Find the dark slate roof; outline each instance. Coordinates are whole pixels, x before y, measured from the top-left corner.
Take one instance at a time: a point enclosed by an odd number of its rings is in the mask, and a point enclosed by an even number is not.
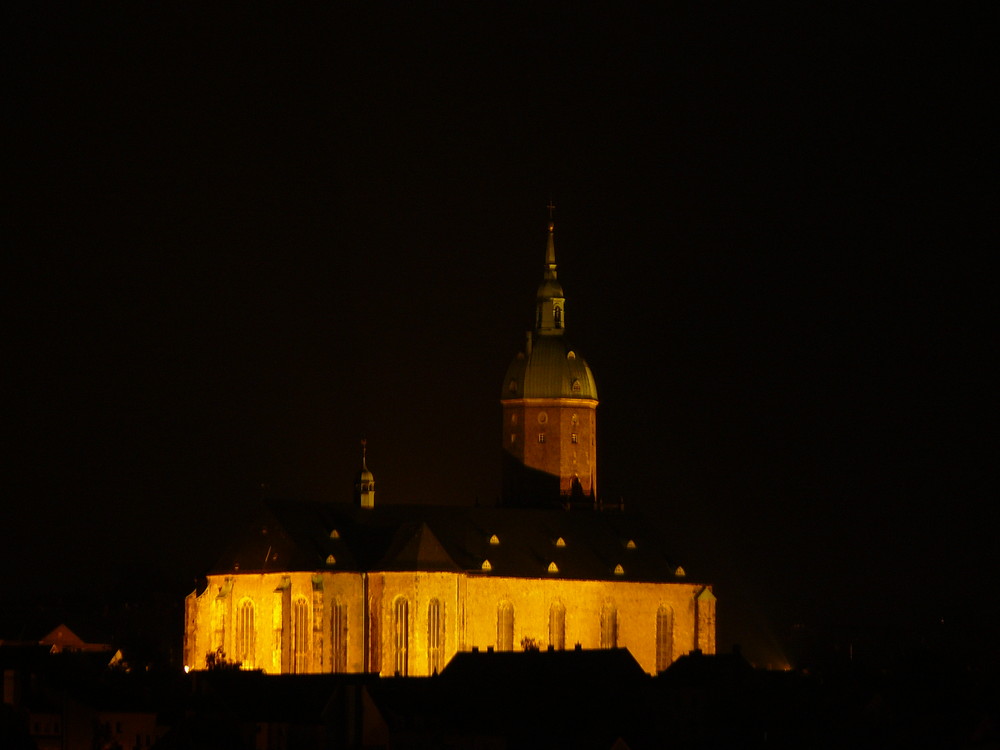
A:
[[[354,571],[396,570],[467,571],[486,575],[547,578],[666,581],[686,581],[642,517],[615,511],[611,512],[411,505],[384,505],[365,510],[353,505],[268,501],[263,504],[252,526],[231,545],[211,573],[339,570]],[[483,570],[484,562],[489,561],[489,571]],[[548,571],[553,562],[558,571]]]

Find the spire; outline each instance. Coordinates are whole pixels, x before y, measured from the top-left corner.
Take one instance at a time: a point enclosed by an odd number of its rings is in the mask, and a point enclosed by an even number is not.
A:
[[[536,333],[540,335],[562,335],[565,324],[564,314],[565,302],[563,290],[557,279],[557,267],[555,258],[554,237],[554,225],[553,214],[555,207],[551,201],[548,205],[549,214],[548,231],[543,282],[539,287],[536,299],[537,312],[536,317]]]
[[[554,243],[554,224],[553,215],[555,207],[550,199],[548,206],[549,215],[548,230],[548,234],[545,263],[546,267],[546,279],[551,278],[556,279],[556,267]]]

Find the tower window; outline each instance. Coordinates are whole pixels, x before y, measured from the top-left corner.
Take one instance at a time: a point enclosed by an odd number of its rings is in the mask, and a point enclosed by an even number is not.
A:
[[[347,605],[339,600],[334,602],[331,611],[331,672],[340,673],[347,671],[347,642],[348,632]]]
[[[508,389],[512,394],[516,394],[518,389],[517,381],[513,379],[509,381]]]
[[[510,436],[510,441],[512,445],[516,443],[516,434],[512,433]]]
[[[498,609],[497,634],[497,651],[512,651],[514,640],[514,609],[513,604],[509,601],[502,601]]]
[[[393,603],[392,619],[393,659],[394,673],[398,676],[406,676],[408,672],[408,648],[409,638],[408,601],[403,597],[397,597]]]
[[[656,629],[656,667],[658,672],[667,669],[673,661],[673,611],[668,605],[661,604],[657,612]]]
[[[438,674],[444,666],[444,625],[441,602],[435,597],[429,602],[428,609],[428,655],[429,659],[428,670],[430,674]]]
[[[545,433],[538,433],[538,443],[545,443]]]
[[[576,433],[572,433],[571,436],[571,441],[574,445],[578,443],[578,434]]]
[[[604,649],[617,648],[618,634],[618,624],[617,609],[613,603],[606,603],[602,609],[600,617],[600,647]]]
[[[253,669],[255,665],[256,641],[255,607],[252,601],[248,599],[243,599],[240,604],[236,616],[236,658],[244,669]]]
[[[292,672],[297,673],[304,673],[308,671],[308,653],[311,634],[311,617],[308,601],[303,597],[297,597],[293,604],[292,611],[292,643],[293,653]]]
[[[549,618],[549,645],[558,650],[563,650],[565,647],[565,629],[566,607],[560,602],[553,602],[550,607]]]

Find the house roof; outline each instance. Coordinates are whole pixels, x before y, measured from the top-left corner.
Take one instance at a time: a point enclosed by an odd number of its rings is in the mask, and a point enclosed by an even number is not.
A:
[[[615,512],[410,505],[384,505],[363,509],[355,505],[278,501],[264,502],[250,527],[236,539],[211,572],[348,571],[406,570],[475,572],[483,575],[542,578],[672,581],[685,581],[683,570],[668,555],[648,524],[640,516]]]

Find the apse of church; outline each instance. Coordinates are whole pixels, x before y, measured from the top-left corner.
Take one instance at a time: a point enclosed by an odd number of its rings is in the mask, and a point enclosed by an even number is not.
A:
[[[691,581],[642,519],[616,509],[601,510],[596,486],[596,385],[589,366],[566,339],[566,299],[556,275],[553,224],[549,223],[542,280],[536,300],[535,327],[506,372],[502,391],[504,476],[503,501],[497,508],[377,504],[366,447],[355,483],[354,503],[265,502],[246,532],[236,537],[202,587],[186,597],[184,657],[188,669],[203,669],[220,660],[271,674],[360,672],[421,677],[441,671],[459,651],[627,648],[645,671],[655,674],[692,649],[715,652],[715,598],[708,584]]]

